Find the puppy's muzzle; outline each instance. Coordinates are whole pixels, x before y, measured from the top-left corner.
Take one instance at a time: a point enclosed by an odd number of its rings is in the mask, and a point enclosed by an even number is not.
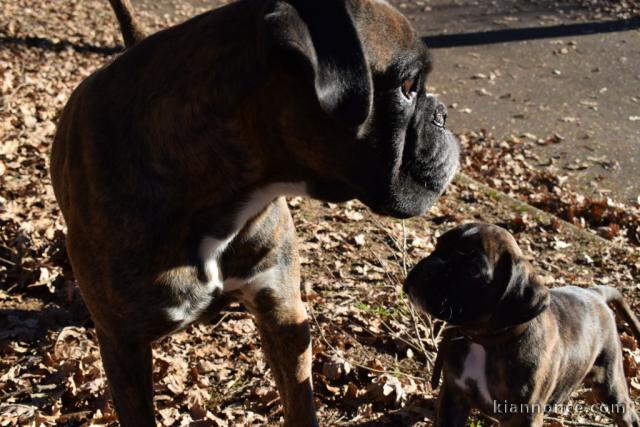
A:
[[[435,257],[428,257],[419,262],[410,272],[403,285],[403,291],[408,294],[414,289],[432,287],[437,284],[433,283],[438,276],[446,262],[443,259]]]

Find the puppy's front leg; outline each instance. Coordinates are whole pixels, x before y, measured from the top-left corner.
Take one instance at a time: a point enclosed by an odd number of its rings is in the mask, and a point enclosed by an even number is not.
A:
[[[435,427],[464,427],[469,416],[470,412],[470,407],[464,396],[464,394],[454,388],[446,379],[442,385],[438,402],[438,409]]]
[[[245,298],[245,304],[255,316],[265,354],[275,378],[283,406],[286,426],[295,427],[317,426],[312,387],[311,366],[311,338],[307,314],[300,297],[299,278],[296,270],[295,274],[276,274],[272,276],[279,279],[269,283],[261,283],[260,288],[249,301]]]

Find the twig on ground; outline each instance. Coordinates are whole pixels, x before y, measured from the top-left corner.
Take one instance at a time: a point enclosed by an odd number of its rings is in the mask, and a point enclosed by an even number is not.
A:
[[[309,304],[309,312],[315,324],[318,329],[321,339],[333,353],[337,357],[353,366],[375,373],[397,375],[403,376],[414,380],[421,381],[425,381],[424,378],[411,375],[397,370],[393,371],[390,371],[372,368],[346,359],[339,350],[334,347],[327,339],[323,332],[323,329],[320,325],[316,317],[312,306]]]
[[[592,427],[608,427],[609,425],[610,424],[605,424],[592,422],[578,421],[572,421],[560,418],[547,416],[546,415],[545,420],[558,422],[567,425],[575,426]]]

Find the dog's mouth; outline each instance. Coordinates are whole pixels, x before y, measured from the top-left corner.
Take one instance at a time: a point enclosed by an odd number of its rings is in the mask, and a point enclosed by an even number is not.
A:
[[[373,195],[364,193],[359,199],[375,213],[400,219],[404,219],[422,215],[436,203],[454,177],[458,167],[457,154],[440,161],[427,171],[419,167],[411,167],[406,171],[400,172],[391,183],[388,190],[373,191]]]
[[[411,150],[413,154],[410,159],[403,162],[406,166],[403,165],[414,185],[425,192],[431,194],[441,195],[452,180],[459,167],[460,145],[456,137],[449,131],[445,129],[435,129],[438,134],[435,138],[436,142],[431,144],[423,142],[422,146],[418,146],[417,137],[411,131],[407,137],[407,145],[406,150]],[[425,147],[426,143],[430,145]]]
[[[469,321],[469,317],[464,305],[457,303],[449,298],[448,296],[442,296],[438,298],[434,298],[425,296],[419,296],[410,291],[407,294],[412,304],[420,311],[440,320],[456,326],[464,324]]]
[[[376,212],[399,218],[405,218],[422,215],[435,204],[453,179],[459,167],[460,146],[456,137],[449,131],[429,123],[429,132],[427,136],[420,134],[416,128],[411,127],[407,130],[399,164],[391,174],[391,181],[386,199],[378,205],[369,206]]]
[[[311,184],[313,196],[328,201],[341,201],[356,197],[377,214],[403,219],[421,215],[434,205],[452,180],[459,167],[460,146],[456,137],[445,128],[446,112],[439,110],[435,99],[423,100],[421,107],[416,107],[413,116],[397,123],[392,120],[385,122],[387,116],[394,117],[399,113],[393,110],[381,110],[358,136],[354,145],[341,152],[349,160],[337,159],[338,163],[344,166],[333,173],[326,168],[316,171],[316,182]]]
[[[417,185],[423,187],[429,192],[436,193],[440,195],[452,180],[459,167],[459,141],[448,131],[443,129],[445,142],[440,147],[424,157],[416,159],[409,166],[409,175]]]

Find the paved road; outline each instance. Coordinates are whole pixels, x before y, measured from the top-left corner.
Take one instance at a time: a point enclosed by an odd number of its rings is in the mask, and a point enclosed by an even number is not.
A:
[[[543,138],[559,133],[564,139],[561,143],[538,147],[542,165],[551,163],[588,194],[598,190],[618,200],[637,200],[640,195],[640,34],[638,22],[613,24],[621,26],[636,26],[634,30],[607,32],[596,23],[617,18],[601,16],[582,6],[588,0],[390,0],[409,17],[420,34],[427,37],[428,44],[450,46],[434,49],[435,68],[430,83],[450,107],[449,127],[458,132],[487,128],[500,138],[527,133]],[[175,0],[134,0],[137,6],[148,9],[152,2],[157,13],[171,13]],[[197,6],[218,5],[222,0],[191,0],[187,2]],[[584,31],[599,31],[585,36]],[[475,42],[484,44],[463,46]],[[571,34],[561,37],[556,33]]]
[[[432,36],[435,43],[466,43],[505,40],[497,43],[434,49],[435,68],[430,83],[448,104],[456,107],[450,109],[450,127],[457,131],[487,128],[500,138],[527,133],[543,138],[558,133],[565,139],[560,143],[537,148],[543,165],[553,158],[553,164],[569,176],[571,181],[589,193],[596,189],[610,190],[614,199],[636,201],[640,194],[640,39],[639,22],[624,23],[619,26],[635,26],[635,30],[579,35],[585,31],[605,31],[598,25],[579,25],[587,23],[601,22],[604,18],[596,16],[577,1],[563,1],[499,0],[490,2],[469,0],[432,0],[408,2],[393,1],[413,22],[418,31],[425,36]],[[557,28],[556,33],[575,33],[566,37],[538,38],[545,35],[540,28]],[[485,34],[458,38],[437,36],[485,32]],[[523,36],[533,39],[513,42],[507,40]],[[522,28],[531,29],[526,31],[507,31]]]

